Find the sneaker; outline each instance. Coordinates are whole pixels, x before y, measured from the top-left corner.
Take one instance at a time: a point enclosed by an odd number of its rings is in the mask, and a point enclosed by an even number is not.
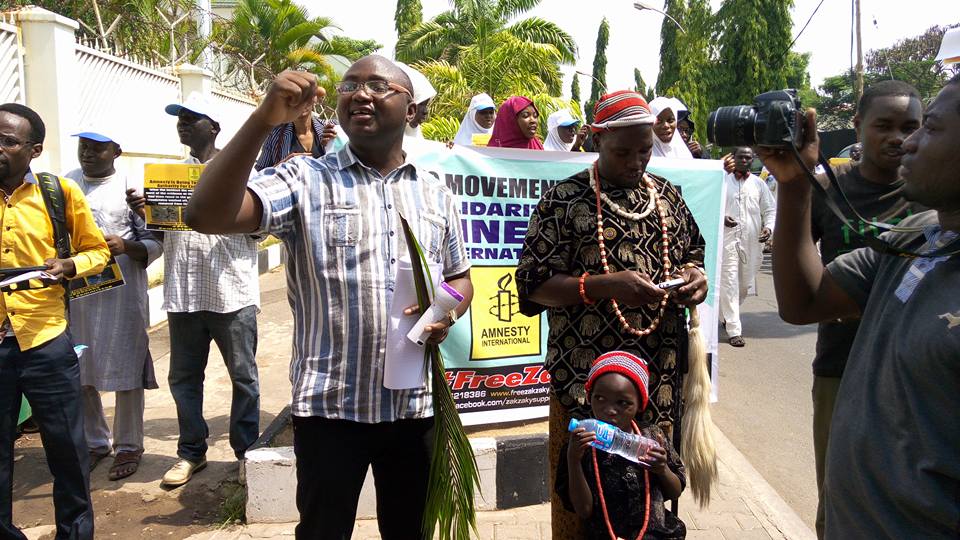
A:
[[[161,485],[169,487],[177,487],[186,484],[192,477],[194,473],[198,472],[206,467],[207,463],[206,459],[196,463],[184,459],[180,459],[165,473],[161,481]]]
[[[728,339],[729,344],[734,347],[745,347],[745,340],[741,336],[737,336],[733,336]]]

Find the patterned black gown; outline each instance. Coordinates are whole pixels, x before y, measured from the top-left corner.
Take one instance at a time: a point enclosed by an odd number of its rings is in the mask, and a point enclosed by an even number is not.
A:
[[[649,405],[640,418],[643,422],[658,425],[679,449],[682,379],[686,369],[687,335],[684,308],[670,302],[657,330],[642,338],[623,331],[609,301],[549,309],[530,300],[529,295],[554,275],[563,274],[578,277],[587,271],[591,276],[602,274],[596,220],[596,195],[590,187],[586,170],[546,191],[530,221],[516,273],[521,312],[530,316],[547,309],[550,329],[546,360],[555,395],[561,405],[578,418],[590,414],[584,387],[591,363],[600,354],[614,350],[629,351],[647,360],[650,368]],[[602,209],[607,260],[611,271],[634,270],[646,272],[656,283],[669,279],[662,267],[660,218],[656,211],[637,222],[621,218],[604,205]],[[675,270],[687,262],[703,267],[705,242],[693,217],[676,187],[661,177],[651,175],[668,210],[667,221],[671,262]],[[631,190],[602,185],[608,197],[626,210],[638,212],[647,206],[648,198],[645,185]],[[646,328],[658,313],[658,305],[629,308],[621,304],[621,311],[634,328]]]

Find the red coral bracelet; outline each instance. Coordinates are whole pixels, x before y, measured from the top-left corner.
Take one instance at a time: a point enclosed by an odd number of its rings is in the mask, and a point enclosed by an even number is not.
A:
[[[579,278],[579,293],[583,303],[588,304],[594,304],[595,302],[588,297],[585,290],[585,283],[586,279],[589,274],[588,272],[584,272]]]

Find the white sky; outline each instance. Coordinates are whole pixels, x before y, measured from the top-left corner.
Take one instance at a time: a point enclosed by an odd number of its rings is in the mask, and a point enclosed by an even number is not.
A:
[[[579,49],[579,57],[575,67],[564,67],[564,94],[569,95],[569,82],[574,70],[591,73],[597,31],[602,17],[606,16],[610,24],[610,41],[607,51],[607,83],[610,90],[633,87],[633,67],[639,67],[647,83],[654,86],[659,64],[659,35],[662,16],[652,11],[636,11],[631,0],[543,0],[540,6],[527,13],[552,21],[573,35]],[[933,25],[945,25],[960,22],[960,0],[861,0],[862,18],[862,38],[864,54],[871,49],[888,46],[900,39],[917,35]],[[825,77],[840,73],[850,65],[851,0],[825,0],[809,26],[794,46],[795,51],[812,53],[810,71],[814,86],[819,85]],[[332,17],[345,34],[355,38],[373,38],[386,46],[380,53],[391,56],[396,39],[393,17],[396,3],[391,0],[332,2],[328,0],[299,0],[312,14]],[[797,34],[820,0],[795,0],[793,35]],[[445,0],[422,0],[425,19],[448,9],[449,3]],[[580,76],[583,98],[589,94],[589,77]],[[711,0],[714,10],[719,8],[721,0]],[[660,5],[660,0],[647,0],[651,5]]]

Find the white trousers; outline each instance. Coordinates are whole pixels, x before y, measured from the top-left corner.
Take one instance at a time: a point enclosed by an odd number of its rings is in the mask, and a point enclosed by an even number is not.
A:
[[[111,444],[111,431],[107,424],[102,404],[100,393],[93,386],[83,386],[82,391],[84,414],[84,430],[89,451],[100,453],[109,453],[112,447],[116,452],[129,451],[142,451],[144,439],[143,427],[144,421],[145,397],[143,388],[116,392],[112,440]]]
[[[720,305],[720,319],[724,322],[727,334],[731,337],[742,335],[742,326],[740,316],[740,306],[746,297],[754,281],[756,273],[754,264],[748,259],[749,255],[742,253],[736,241],[725,242],[723,248],[719,289]]]

